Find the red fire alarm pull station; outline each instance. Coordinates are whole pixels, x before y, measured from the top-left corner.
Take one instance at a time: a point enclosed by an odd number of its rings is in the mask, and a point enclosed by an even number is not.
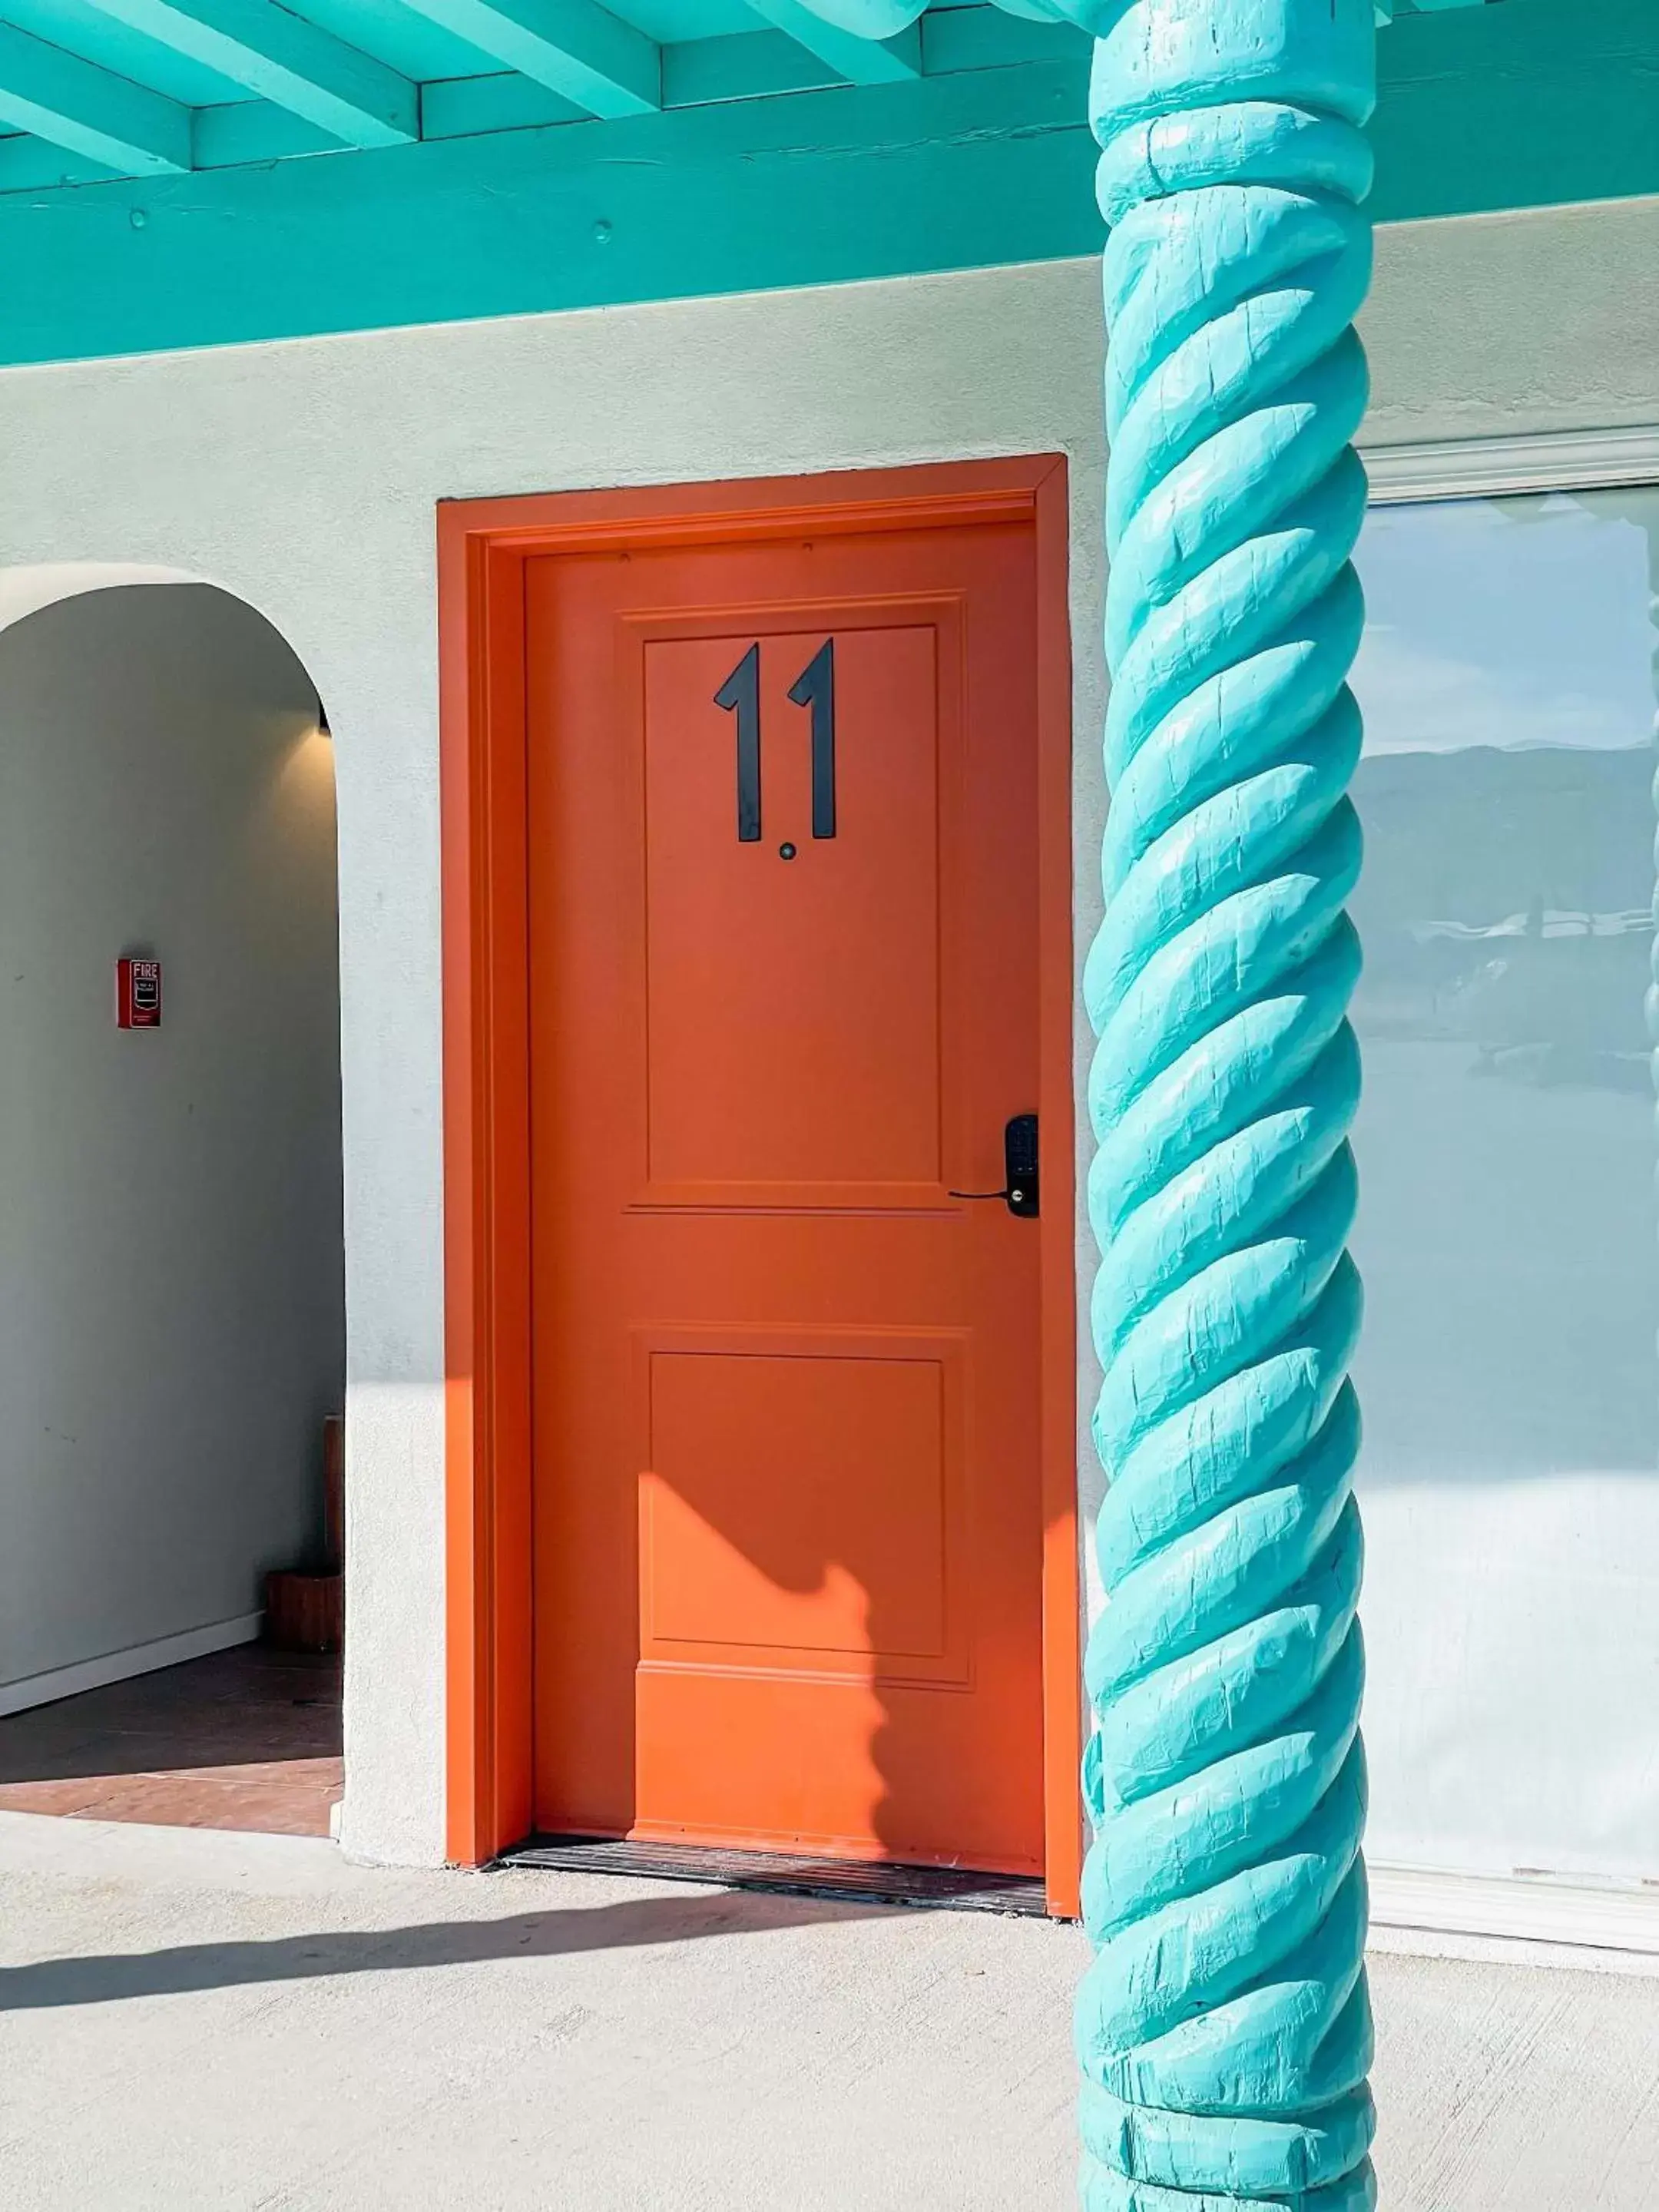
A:
[[[161,1024],[161,965],[158,959],[121,957],[117,961],[117,1002],[118,1026],[122,1029],[157,1028]]]

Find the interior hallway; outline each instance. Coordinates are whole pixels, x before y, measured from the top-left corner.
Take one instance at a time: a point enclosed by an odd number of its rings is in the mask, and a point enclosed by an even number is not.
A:
[[[330,1832],[330,1808],[343,1790],[339,1658],[247,1644],[0,1718],[0,1809],[88,1819],[324,1837]]]
[[[1075,1927],[973,1913],[915,1911],[532,1871],[481,1875],[361,1869],[323,1842],[0,1814],[0,2142],[9,2203],[53,2212],[1066,2212],[1075,2160],[1068,2015],[1085,1942]],[[1648,2212],[1659,2199],[1659,1978],[1376,1956],[1382,2203],[1389,2212]]]

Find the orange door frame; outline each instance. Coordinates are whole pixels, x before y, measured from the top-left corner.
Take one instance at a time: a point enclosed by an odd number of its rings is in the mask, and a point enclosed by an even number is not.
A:
[[[635,547],[760,541],[790,535],[1025,521],[1034,532],[1038,597],[1037,713],[1040,878],[1040,1109],[1046,1141],[1041,1266],[1043,1694],[1046,1886],[1051,1912],[1076,1915],[1081,1869],[1079,1622],[1077,1500],[1068,498],[1065,459],[1052,455],[834,475],[445,502],[437,510],[442,866],[446,1322],[447,1851],[456,1863],[482,1863],[523,1838],[532,1826],[531,1406],[524,567],[535,556]]]

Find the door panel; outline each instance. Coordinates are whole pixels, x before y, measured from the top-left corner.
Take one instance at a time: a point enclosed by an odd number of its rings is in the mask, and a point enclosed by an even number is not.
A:
[[[526,601],[534,1430],[535,1816],[540,1829],[784,1846],[1035,1872],[1042,1856],[1036,1224],[949,1193],[1000,1185],[1003,1125],[1037,1101],[1035,599],[1031,532],[1001,524],[532,559]]]
[[[803,1333],[804,1342],[725,1334],[720,1343],[653,1345],[648,1354],[640,1579],[643,1662],[811,1670],[854,1680],[965,1680],[960,1633],[948,1656],[952,1615],[963,1612],[962,1568],[961,1382],[952,1340]]]
[[[926,741],[888,753],[870,741],[838,746],[836,836],[811,836],[808,718],[786,690],[823,642],[819,630],[767,637],[761,657],[761,839],[742,843],[735,834],[735,738],[730,714],[714,705],[735,641],[653,641],[645,652],[646,843],[650,1182],[733,1199],[834,1203],[849,1189],[939,1182],[941,1103],[937,761]],[[936,726],[935,630],[918,627],[834,630],[837,721],[862,734],[890,725],[931,734]]]

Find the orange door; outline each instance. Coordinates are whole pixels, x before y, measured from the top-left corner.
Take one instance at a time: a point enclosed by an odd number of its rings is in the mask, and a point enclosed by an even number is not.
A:
[[[1042,1869],[1038,1228],[1000,1205],[949,1196],[1001,1184],[1005,1123],[1037,1105],[1036,601],[1031,532],[1001,523],[534,557],[526,581],[534,1487],[534,1816],[539,1830],[734,1844],[1033,1872]]]

